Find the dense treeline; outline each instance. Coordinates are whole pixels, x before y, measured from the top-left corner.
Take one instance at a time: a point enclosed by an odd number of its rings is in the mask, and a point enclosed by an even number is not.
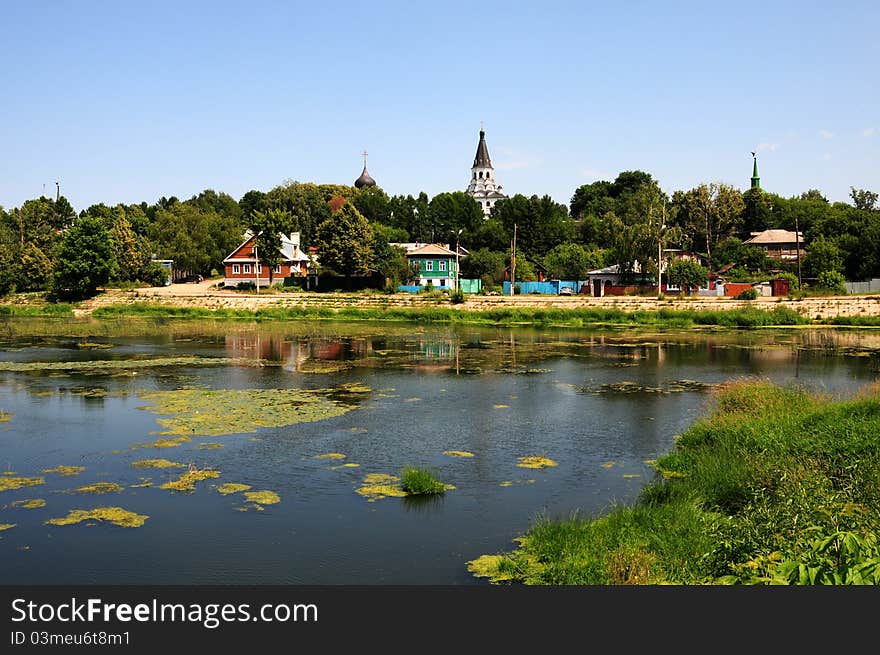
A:
[[[287,181],[267,192],[251,189],[238,200],[210,188],[187,200],[163,197],[153,204],[92,205],[78,213],[63,196],[28,200],[20,207],[0,211],[0,295],[14,291],[47,291],[56,298],[83,298],[108,284],[161,283],[166,273],[153,259],[173,259],[177,274],[215,275],[222,270],[222,260],[241,242],[245,229],[260,234],[260,251],[269,264],[277,247],[276,233],[300,232],[303,247],[317,246],[323,269],[342,275],[359,275],[378,270],[391,286],[406,282],[411,275],[402,250],[388,244],[406,242],[459,243],[471,252],[462,262],[463,276],[482,278],[485,287],[499,284],[509,263],[515,225],[517,246],[516,279],[532,280],[542,268],[550,278],[584,279],[588,270],[613,264],[634,278],[656,273],[658,244],[698,252],[713,269],[732,263],[731,280],[759,276],[774,266],[760,249],[743,245],[753,232],[769,228],[800,229],[809,253],[802,263],[804,278],[836,282],[880,276],[880,210],[877,193],[853,188],[850,203],[830,203],[815,189],[790,199],[756,189],[743,192],[727,184],[709,183],[667,196],[648,172],[623,171],[612,181],[599,181],[576,188],[568,207],[546,196],[515,195],[497,203],[488,219],[466,192],[389,196],[381,189]],[[686,283],[697,283],[706,270],[679,265],[669,272]]]

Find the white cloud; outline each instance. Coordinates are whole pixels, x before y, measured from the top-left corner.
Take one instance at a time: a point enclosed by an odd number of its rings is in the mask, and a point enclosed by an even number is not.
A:
[[[580,170],[580,176],[590,181],[606,180],[610,180],[614,177],[603,171],[588,167]]]
[[[835,133],[822,129],[824,130],[820,130],[818,134],[822,138],[826,140],[833,138],[834,134]]]
[[[877,128],[873,127],[869,127],[862,130],[860,135],[865,138],[871,138],[875,136],[878,132]]]
[[[756,148],[756,152],[769,151],[771,152],[776,151],[780,144],[774,143],[759,143]]]
[[[543,158],[539,156],[531,155],[507,148],[499,148],[500,156],[496,159],[495,168],[499,170],[511,170],[538,167],[543,163]]]

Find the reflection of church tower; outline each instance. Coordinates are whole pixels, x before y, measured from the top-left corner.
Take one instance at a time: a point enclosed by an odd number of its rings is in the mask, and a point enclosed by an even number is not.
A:
[[[753,174],[751,178],[751,189],[760,189],[760,178],[758,174],[758,169],[757,164],[756,153],[752,152],[754,162],[753,165]]]
[[[508,197],[502,193],[502,185],[496,185],[494,173],[485,139],[485,133],[481,125],[480,137],[473,166],[471,179],[467,191],[480,205],[486,218],[490,213],[491,209],[499,199]]]
[[[365,150],[362,154],[364,161],[364,166],[362,174],[354,181],[354,186],[358,188],[376,186],[376,181],[371,177],[367,171],[367,156],[368,154]]]

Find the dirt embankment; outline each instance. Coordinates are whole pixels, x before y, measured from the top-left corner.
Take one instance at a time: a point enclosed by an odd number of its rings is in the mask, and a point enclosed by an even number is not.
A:
[[[799,300],[764,296],[753,301],[740,301],[729,298],[706,298],[658,299],[651,297],[621,296],[598,298],[587,296],[550,296],[536,295],[492,296],[472,295],[462,304],[454,305],[444,298],[434,298],[423,294],[339,293],[294,292],[267,294],[246,293],[218,288],[210,280],[196,284],[176,284],[166,287],[138,289],[127,291],[109,290],[85,303],[75,313],[86,316],[97,307],[116,304],[155,303],[186,307],[249,309],[254,310],[265,307],[322,307],[330,309],[351,308],[424,307],[441,306],[459,309],[480,311],[503,308],[606,308],[624,311],[648,311],[664,309],[703,310],[721,310],[753,305],[763,309],[785,306],[813,319],[831,318],[837,316],[880,315],[880,296],[841,296],[806,298]]]

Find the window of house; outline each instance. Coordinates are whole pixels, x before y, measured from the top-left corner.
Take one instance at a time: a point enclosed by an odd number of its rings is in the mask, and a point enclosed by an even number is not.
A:
[[[262,264],[257,264],[257,274],[261,274],[262,272]]]
[[[446,260],[442,260],[438,262],[438,270],[441,271],[445,271],[446,269]]]
[[[428,271],[433,271],[433,262],[432,260],[428,260],[426,261],[425,262],[425,270]]]
[[[680,285],[676,284],[667,283],[666,286],[666,290],[669,291],[681,291],[681,289]]]
[[[439,284],[441,287],[445,287],[446,285],[446,280],[445,278],[441,278],[439,282]]]
[[[274,269],[274,273],[279,274],[281,274],[282,270],[281,264],[277,264]]]
[[[240,265],[238,264],[233,264],[232,267],[232,273],[235,274],[240,274]]]
[[[243,272],[244,274],[248,274],[251,273],[251,265],[249,264],[244,264],[243,267]]]

